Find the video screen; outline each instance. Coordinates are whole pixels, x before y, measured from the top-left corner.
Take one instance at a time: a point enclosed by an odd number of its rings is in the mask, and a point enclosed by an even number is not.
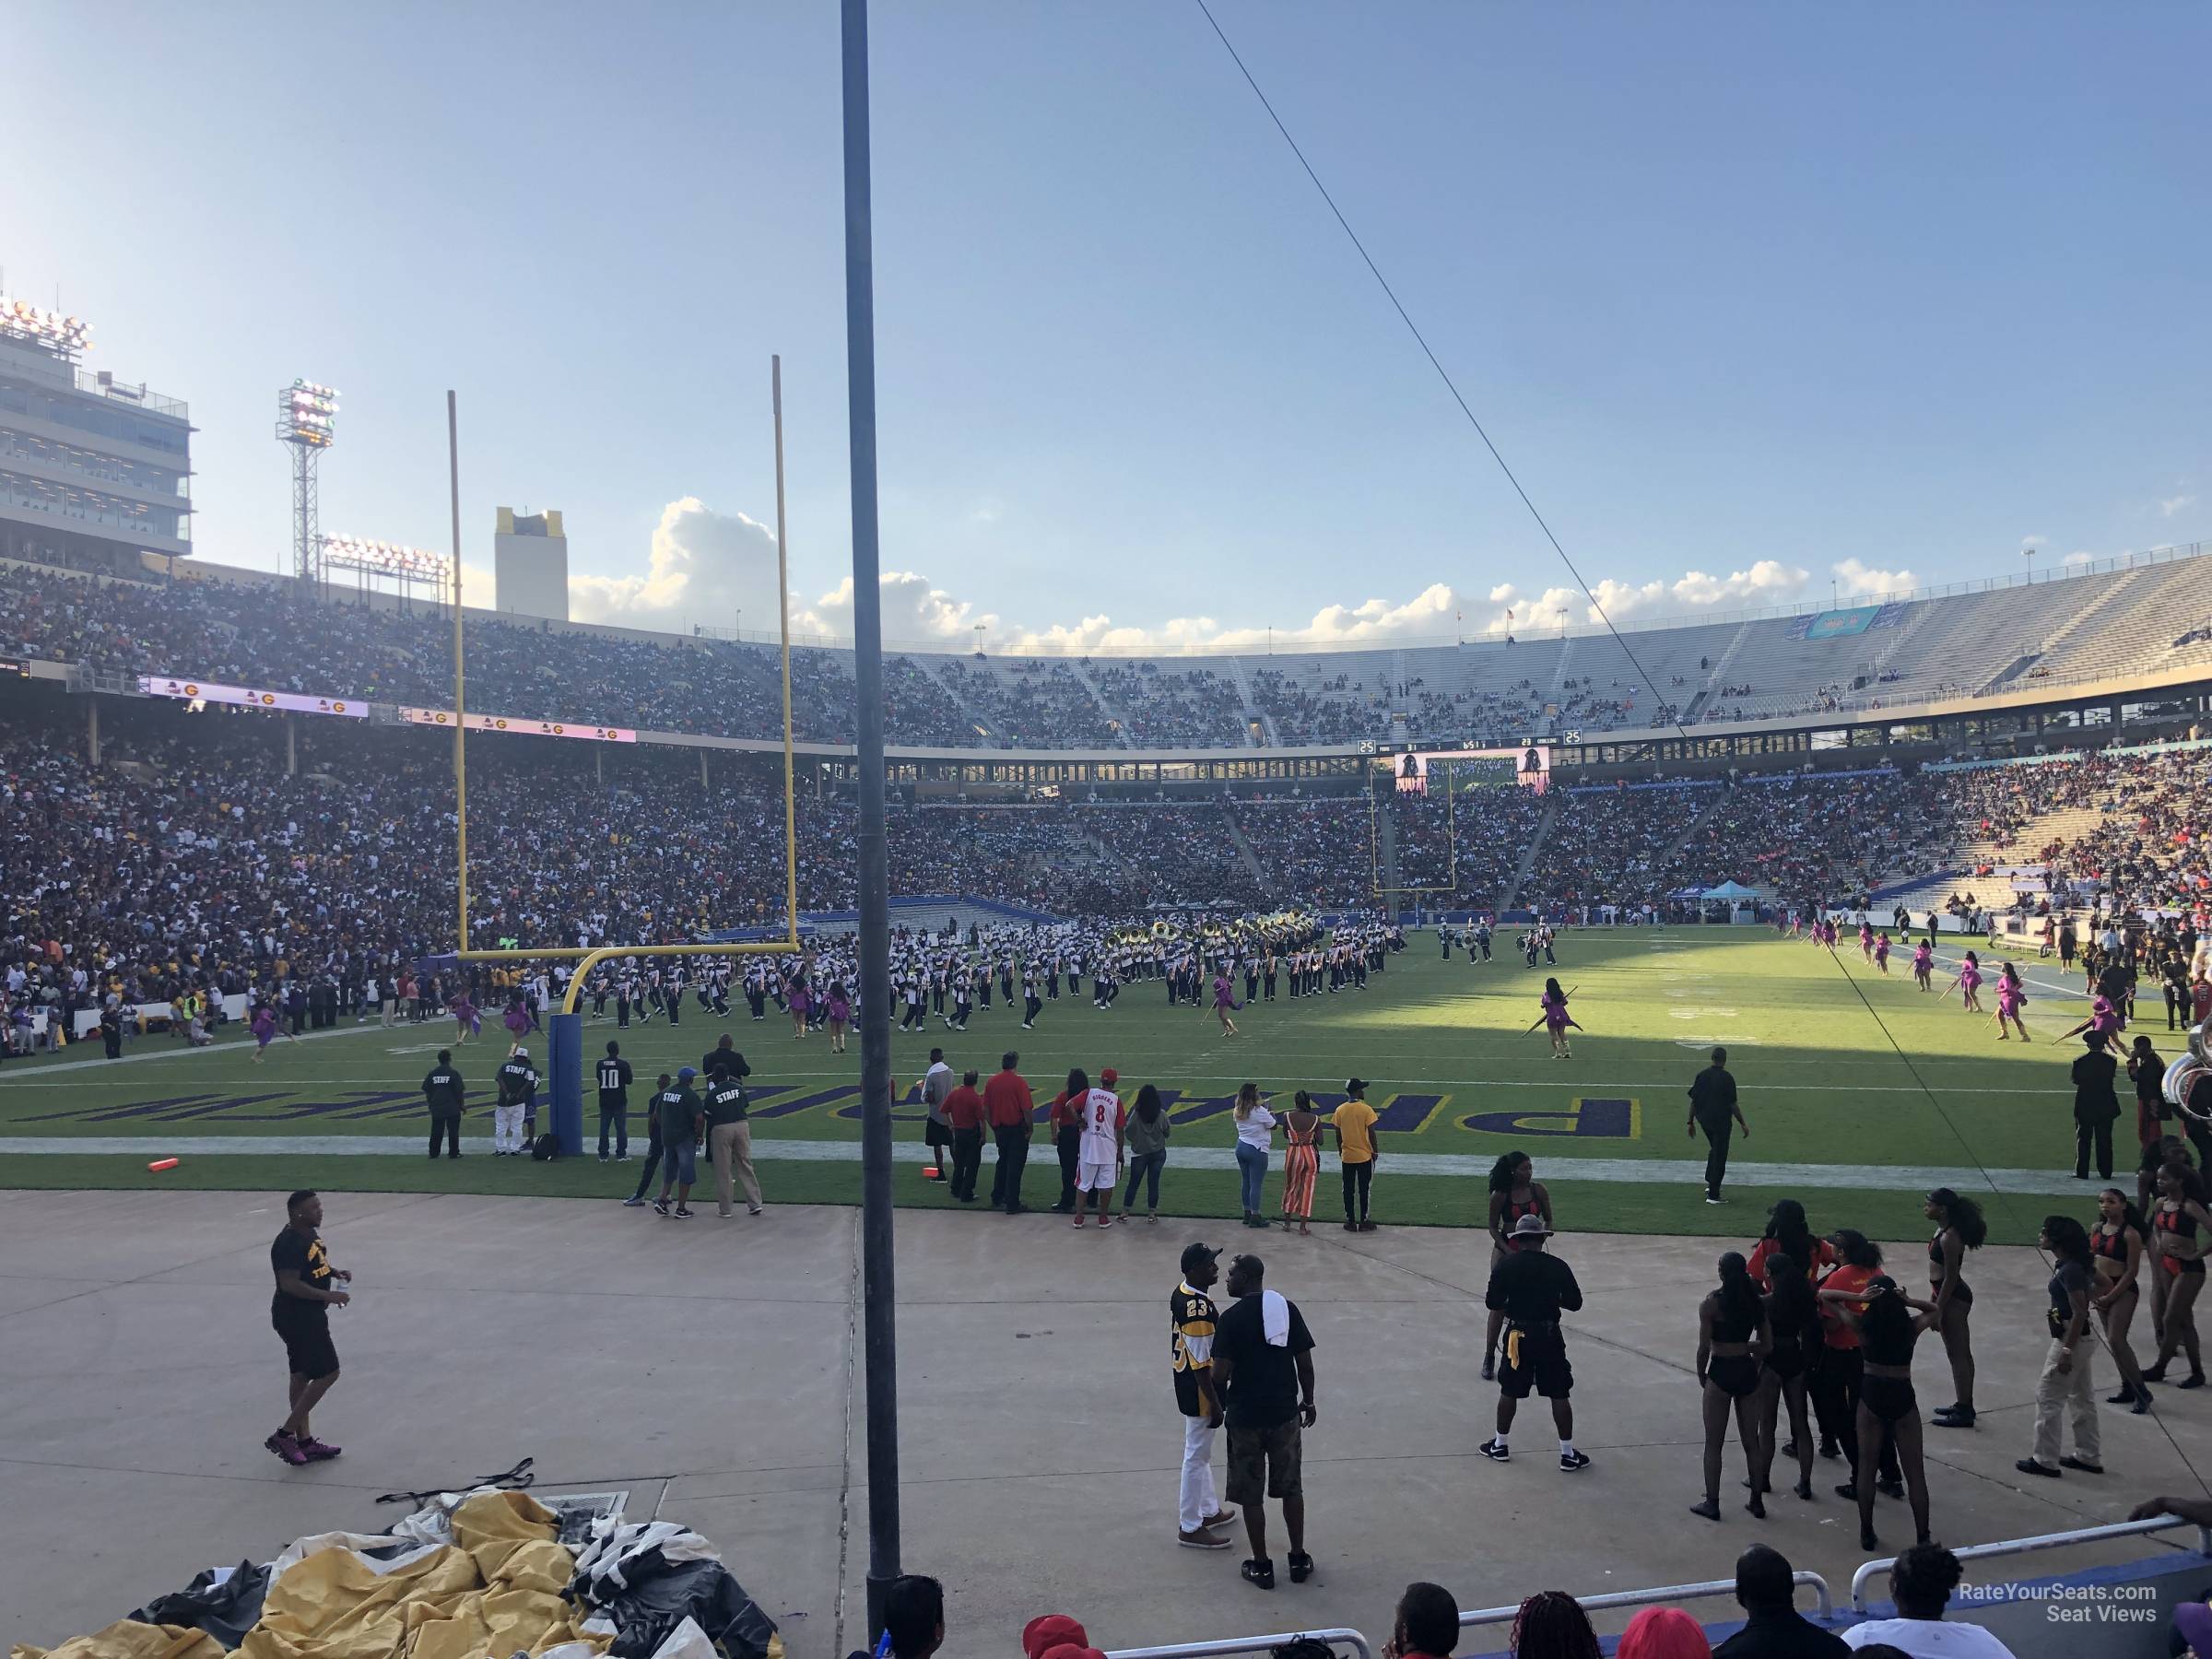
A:
[[[1547,788],[1552,759],[1547,745],[1531,745],[1516,747],[1408,751],[1379,758],[1378,764],[1389,766],[1397,794],[1426,794],[1430,790],[1432,765],[1456,789],[1488,787],[1524,787],[1541,794]]]

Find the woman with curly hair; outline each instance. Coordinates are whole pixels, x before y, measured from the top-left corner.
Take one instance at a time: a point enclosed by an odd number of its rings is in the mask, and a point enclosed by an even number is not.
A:
[[[1544,1591],[1525,1599],[1515,1617],[1509,1640],[1509,1652],[1518,1659],[1601,1659],[1601,1647],[1587,1615],[1574,1598],[1562,1591]]]

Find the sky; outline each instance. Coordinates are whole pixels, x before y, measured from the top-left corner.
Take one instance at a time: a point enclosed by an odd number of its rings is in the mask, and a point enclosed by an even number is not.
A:
[[[1215,14],[1552,530],[1616,621],[1982,580],[2212,535],[2212,106],[2201,94],[2212,10],[2182,5],[1804,7],[1215,4]],[[322,463],[323,529],[448,549],[444,391],[459,393],[465,554],[472,601],[486,597],[496,506],[563,511],[577,616],[655,628],[771,628],[775,601],[769,356],[782,354],[794,625],[805,634],[851,631],[838,14],[830,4],[206,6],[12,0],[0,289],[90,320],[96,366],[191,403],[200,558],[263,569],[289,564],[288,457],[272,438],[275,391],[299,376],[340,389],[339,442]],[[895,644],[1153,651],[1471,635],[1594,614],[1190,0],[1043,5],[877,4],[871,49],[883,634]]]

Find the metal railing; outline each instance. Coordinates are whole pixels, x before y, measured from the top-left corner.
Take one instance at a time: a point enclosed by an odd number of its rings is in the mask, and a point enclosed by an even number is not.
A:
[[[1727,1579],[1575,1597],[1584,1611],[1593,1613],[1606,1609],[1675,1604],[1682,1601],[1722,1596],[1733,1597],[1737,1587],[1734,1579]],[[1818,1617],[1825,1620],[1833,1616],[1832,1595],[1826,1582],[1818,1572],[1797,1571],[1792,1574],[1793,1586],[1812,1588],[1816,1596]],[[1509,1622],[1519,1614],[1520,1604],[1462,1612],[1459,1623],[1462,1629]]]
[[[1371,1644],[1363,1634],[1347,1627],[1288,1632],[1195,1642],[1109,1651],[1105,1659],[1209,1659],[1213,1656],[1266,1653],[1278,1646],[1293,1642],[1312,1641],[1350,1646],[1361,1659],[1374,1659]]]
[[[2212,1557],[2212,1529],[2170,1514],[2147,1520],[2089,1527],[1964,1547],[1950,1552],[1961,1562],[2026,1554],[2057,1547],[2194,1526],[2198,1535],[2197,1554]],[[1865,1587],[1872,1579],[1894,1567],[1897,1557],[1868,1560],[1855,1571],[1851,1586],[1852,1610],[1862,1615],[1867,1611]]]

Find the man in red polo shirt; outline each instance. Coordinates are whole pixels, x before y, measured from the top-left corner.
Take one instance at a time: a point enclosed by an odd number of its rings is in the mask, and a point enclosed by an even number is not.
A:
[[[1034,1102],[1030,1087],[1016,1070],[1019,1054],[1009,1051],[1002,1055],[1002,1069],[985,1083],[982,1093],[986,1119],[993,1132],[997,1150],[992,1204],[1010,1216],[1022,1213],[1021,1184],[1033,1127]]]
[[[977,1073],[969,1069],[944,1101],[942,1109],[951,1130],[952,1166],[950,1190],[953,1199],[963,1204],[974,1202],[986,1116],[985,1105],[976,1088]]]

